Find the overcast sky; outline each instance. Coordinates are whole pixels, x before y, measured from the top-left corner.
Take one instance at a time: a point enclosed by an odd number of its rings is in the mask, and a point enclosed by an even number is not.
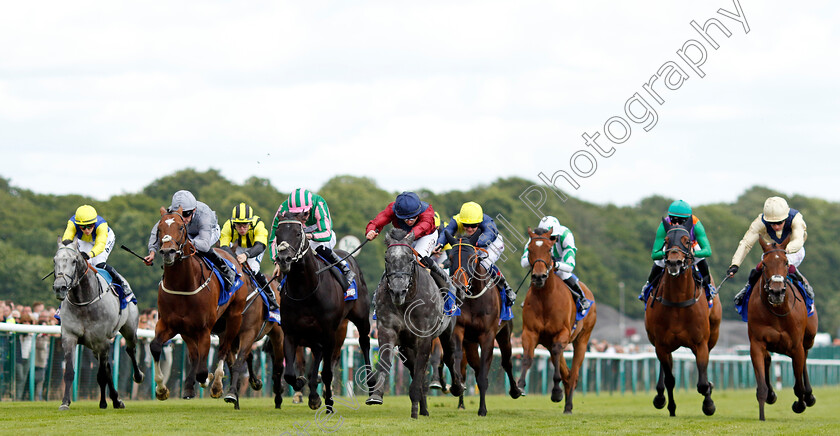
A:
[[[820,0],[802,5],[787,1],[727,0],[703,1],[387,1],[285,1],[3,2],[0,17],[0,174],[15,186],[51,194],[79,193],[103,200],[115,194],[138,191],[156,179],[187,167],[218,170],[237,184],[252,176],[267,178],[282,192],[300,186],[316,189],[337,173],[373,177],[382,188],[394,191],[428,188],[437,191],[465,189],[503,177],[518,176],[537,181],[565,170],[579,186],[575,189],[560,177],[554,183],[569,194],[596,203],[632,204],[655,193],[699,204],[733,200],[748,187],[757,185],[838,201],[838,62],[840,3]],[[708,33],[717,50],[690,23],[704,26],[712,18]],[[587,146],[581,135],[597,133],[596,146]],[[643,88],[658,72],[662,77]],[[624,107],[637,92],[640,99]]]

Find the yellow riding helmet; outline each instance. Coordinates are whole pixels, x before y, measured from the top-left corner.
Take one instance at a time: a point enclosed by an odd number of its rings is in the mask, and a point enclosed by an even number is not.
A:
[[[232,223],[251,223],[254,215],[252,208],[244,203],[241,203],[235,207],[232,212],[231,219]]]
[[[74,222],[78,225],[87,225],[95,223],[98,215],[96,211],[92,206],[88,205],[83,205],[76,209]]]
[[[474,202],[468,202],[463,204],[460,210],[459,219],[462,224],[480,224],[483,220],[483,211],[481,207],[478,203]]]
[[[767,222],[778,222],[785,221],[789,215],[790,209],[786,200],[777,196],[767,198],[763,208],[764,220]]]

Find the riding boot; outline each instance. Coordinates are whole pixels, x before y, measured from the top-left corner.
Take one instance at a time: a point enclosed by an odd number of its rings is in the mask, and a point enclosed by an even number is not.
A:
[[[517,295],[512,289],[509,285],[505,277],[499,268],[494,264],[492,267],[494,272],[498,275],[499,280],[498,284],[504,289],[506,296],[506,302],[509,307],[512,307],[515,302]]]
[[[103,262],[95,266],[97,267],[106,270],[111,276],[114,282],[122,287],[125,297],[132,296],[133,292],[130,286],[123,276],[116,271],[112,266]]]
[[[793,272],[793,276],[802,283],[805,291],[808,297],[812,300],[814,299],[814,292],[812,287],[807,279],[796,266],[791,265],[791,269]]]
[[[585,312],[590,306],[590,301],[586,298],[584,293],[580,287],[577,280],[574,276],[570,276],[570,277],[562,281],[569,287],[569,288],[575,300],[581,308],[580,312]]]
[[[696,265],[697,268],[701,276],[701,280],[702,284],[706,290],[708,296],[713,296],[714,290],[711,284],[711,279],[708,264],[705,259],[701,259]]]
[[[234,270],[228,266],[222,257],[212,248],[206,252],[199,252],[199,254],[207,259],[215,266],[219,269],[225,283],[225,289],[228,290],[232,287],[236,279]]]
[[[735,296],[733,300],[736,306],[740,306],[743,304],[743,300],[747,291],[753,287],[756,283],[761,274],[761,272],[757,269],[751,270],[749,275],[748,282]]]
[[[348,284],[348,288],[352,287],[352,283],[355,278],[355,273],[350,269],[348,264],[346,261],[342,261],[340,256],[339,256],[331,249],[325,246],[319,246],[314,250],[331,264],[333,264],[339,268],[345,277]]]
[[[259,286],[263,291],[268,301],[270,311],[279,311],[280,307],[276,301],[273,290],[268,286],[268,282],[265,276],[260,272],[254,272],[253,275]]]
[[[430,271],[431,275],[441,292],[448,292],[451,288],[451,283],[450,278],[446,272],[433,260],[429,256],[425,256],[419,261]]]
[[[638,299],[642,301],[646,301],[646,292],[651,289],[655,286],[656,282],[664,270],[664,268],[654,264],[650,271],[649,276],[646,283],[644,284]]]

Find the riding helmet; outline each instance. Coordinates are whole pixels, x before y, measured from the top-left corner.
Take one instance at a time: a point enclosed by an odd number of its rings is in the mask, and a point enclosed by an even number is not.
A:
[[[483,220],[483,211],[481,207],[478,203],[474,202],[467,202],[462,205],[459,216],[459,221],[463,224],[480,224]]]
[[[676,200],[669,206],[668,211],[668,216],[681,217],[692,217],[692,210],[689,204],[683,200]]]
[[[87,225],[95,223],[98,215],[96,211],[92,206],[88,205],[83,205],[78,207],[76,211],[74,216],[74,220],[75,224],[80,225]]]
[[[396,197],[393,209],[397,218],[402,219],[409,219],[418,216],[428,208],[428,203],[422,202],[415,192],[403,192]]]
[[[763,210],[764,221],[771,223],[785,221],[790,213],[790,209],[786,200],[777,196],[769,197],[765,202]]]

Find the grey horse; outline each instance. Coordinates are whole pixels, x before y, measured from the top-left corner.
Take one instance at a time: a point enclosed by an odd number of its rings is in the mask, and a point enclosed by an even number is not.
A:
[[[374,377],[375,388],[366,402],[369,406],[382,404],[382,399],[395,352],[394,347],[399,347],[398,356],[404,360],[412,378],[409,393],[412,404],[411,417],[416,419],[420,415],[429,416],[426,398],[428,387],[425,375],[433,340],[439,337],[443,348],[443,361],[448,367],[453,381],[450,391],[455,397],[460,396],[463,391],[460,372],[453,368],[455,318],[443,314],[444,298],[430,274],[418,261],[412,245],[414,233],[407,235],[402,229],[393,229],[386,236],[385,273],[379,285],[376,295],[380,357]]]
[[[99,408],[103,409],[107,408],[106,395],[106,384],[110,391],[110,396],[114,408],[121,409],[125,407],[119,396],[112,377],[111,363],[108,358],[112,340],[118,331],[125,338],[127,351],[133,367],[133,378],[136,383],[141,383],[144,377],[137,364],[136,349],[137,338],[136,333],[139,317],[136,305],[130,303],[127,308],[121,311],[119,298],[116,293],[79,252],[75,244],[64,246],[60,244],[54,259],[54,270],[55,276],[53,288],[57,299],[61,301],[60,309],[61,321],[61,340],[65,361],[64,383],[65,387],[62,403],[58,410],[69,410],[74,374],[74,353],[77,343],[90,348],[99,361],[97,379],[101,392]]]

